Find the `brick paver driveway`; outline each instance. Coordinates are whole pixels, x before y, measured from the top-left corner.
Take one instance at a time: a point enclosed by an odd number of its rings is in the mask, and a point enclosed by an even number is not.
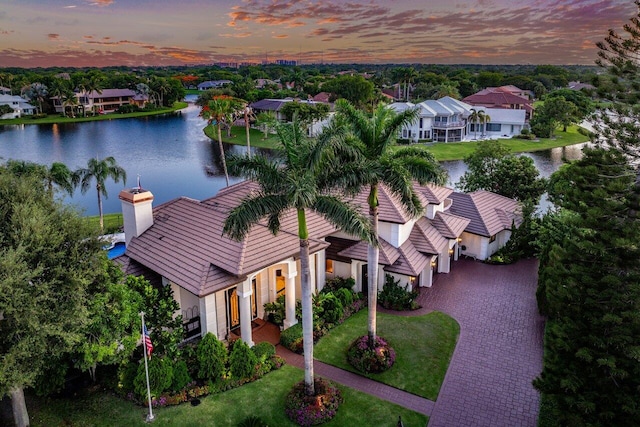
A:
[[[445,312],[457,320],[461,328],[459,341],[429,422],[429,427],[536,426],[540,396],[530,383],[542,370],[543,332],[543,319],[538,315],[535,297],[537,278],[537,260],[525,260],[509,266],[494,266],[467,260],[454,261],[451,273],[438,275],[433,288],[423,289],[420,296],[420,302],[423,308]]]

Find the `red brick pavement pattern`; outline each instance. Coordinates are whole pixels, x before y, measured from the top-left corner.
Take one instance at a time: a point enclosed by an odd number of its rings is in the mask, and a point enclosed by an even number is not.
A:
[[[532,381],[542,370],[543,332],[543,318],[538,314],[535,296],[538,264],[536,260],[525,260],[509,266],[494,266],[467,260],[459,260],[453,264],[452,272],[446,275],[440,275],[432,288],[421,289],[419,301],[423,308],[419,311],[436,310],[444,312],[455,318],[461,326],[460,338],[429,422],[429,427],[485,426],[498,427],[536,426],[538,413],[539,395],[532,385]]]

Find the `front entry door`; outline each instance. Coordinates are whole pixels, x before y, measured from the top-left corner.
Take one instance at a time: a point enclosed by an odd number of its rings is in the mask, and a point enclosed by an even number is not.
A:
[[[361,268],[361,279],[362,277],[361,286],[362,292],[364,296],[368,296],[368,268],[367,264],[363,264]]]
[[[237,287],[229,289],[226,293],[227,301],[227,320],[230,330],[237,329],[240,325],[239,299],[237,291]]]
[[[237,290],[237,286],[226,291],[227,309],[227,322],[229,326],[229,330],[234,330],[238,328],[241,322],[240,320],[239,297]],[[258,317],[257,304],[257,288],[256,279],[253,279],[252,283],[251,308],[251,318],[254,319]]]

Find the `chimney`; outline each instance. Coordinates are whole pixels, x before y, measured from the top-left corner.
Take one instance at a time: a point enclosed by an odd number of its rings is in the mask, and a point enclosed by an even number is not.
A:
[[[153,214],[152,210],[153,194],[149,191],[138,187],[129,189],[125,189],[120,192],[119,197],[121,201],[126,245],[128,246],[133,237],[137,237],[153,225]]]

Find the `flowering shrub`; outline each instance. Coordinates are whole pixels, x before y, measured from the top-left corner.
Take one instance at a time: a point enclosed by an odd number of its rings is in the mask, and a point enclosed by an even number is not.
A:
[[[347,358],[350,364],[359,371],[367,373],[379,373],[388,369],[394,364],[396,356],[394,349],[382,338],[377,336],[373,347],[370,343],[368,335],[364,335],[353,341],[347,351]]]
[[[322,424],[332,419],[336,414],[338,407],[343,401],[340,390],[334,385],[325,379],[319,378],[314,378],[315,395],[309,397],[305,393],[305,386],[304,381],[297,383],[289,393],[286,400],[285,411],[288,417],[294,422],[301,426],[309,426]]]

